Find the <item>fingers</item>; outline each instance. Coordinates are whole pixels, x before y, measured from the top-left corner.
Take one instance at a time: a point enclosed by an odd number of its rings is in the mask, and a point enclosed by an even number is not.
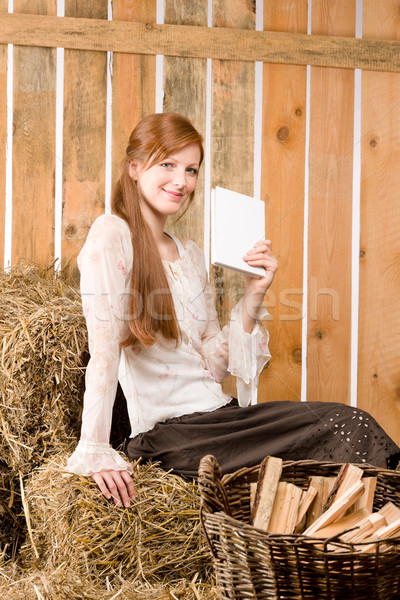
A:
[[[124,471],[120,472],[121,476],[124,481],[126,485],[128,495],[131,500],[135,500],[136,496],[136,492],[135,491],[133,482],[131,477],[127,471]]]
[[[263,240],[261,241],[256,243],[246,254],[243,260],[247,260],[257,254],[261,254],[265,255],[272,256],[272,245],[270,240]]]
[[[248,252],[243,258],[250,266],[263,266],[266,270],[275,272],[277,268],[278,264],[276,259],[272,253],[272,246],[270,240],[263,240],[256,243],[254,247],[250,250]]]
[[[97,484],[104,496],[108,499],[112,498],[116,506],[119,507],[123,506],[128,507],[135,498],[135,492],[132,479],[127,471],[110,471],[103,471],[93,474],[92,477]]]

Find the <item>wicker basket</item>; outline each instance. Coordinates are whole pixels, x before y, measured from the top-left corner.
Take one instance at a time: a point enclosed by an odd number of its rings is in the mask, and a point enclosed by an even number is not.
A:
[[[325,600],[391,600],[400,599],[400,538],[390,540],[392,546],[385,551],[384,540],[377,543],[375,552],[357,553],[351,544],[343,543],[332,537],[328,542],[337,546],[335,553],[327,550],[328,541],[304,536],[300,534],[286,535],[269,534],[249,525],[250,513],[250,483],[257,481],[259,466],[243,469],[222,478],[218,463],[213,456],[205,456],[200,463],[198,480],[201,499],[201,520],[212,554],[218,588],[222,598],[239,600],[253,598],[258,599]],[[308,461],[284,461],[282,479],[306,489],[310,475],[336,476],[342,464]],[[380,508],[390,500],[400,507],[400,472],[361,465],[356,465],[364,470],[365,476],[378,476],[378,481],[375,494],[374,511]]]

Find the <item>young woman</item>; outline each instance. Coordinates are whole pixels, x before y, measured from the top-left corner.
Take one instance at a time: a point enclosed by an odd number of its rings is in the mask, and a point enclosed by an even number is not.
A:
[[[269,359],[268,334],[261,322],[267,314],[261,303],[278,267],[269,240],[256,243],[244,258],[251,266],[264,266],[265,276],[260,279],[246,277],[245,295],[232,310],[230,322],[220,331],[202,251],[194,242],[179,239],[163,231],[167,217],[186,210],[192,201],[203,156],[202,138],[188,120],[177,114],[156,114],[145,117],[130,135],[121,177],[114,190],[111,215],[103,215],[94,222],[78,259],[83,307],[88,327],[90,359],[87,369],[81,439],[67,466],[68,471],[93,477],[106,497],[121,505],[129,506],[135,495],[131,476],[132,466],[109,446],[112,412],[118,380],[126,398],[132,434],[125,450],[129,458],[153,459],[185,476],[196,476],[200,458],[207,453],[214,453],[225,473],[259,463],[267,454],[289,459],[308,458],[349,462],[367,462],[380,465],[400,450],[368,413],[338,403],[281,401],[249,405],[255,395],[259,374]],[[220,384],[230,373],[236,376],[238,399],[232,399],[223,392]]]

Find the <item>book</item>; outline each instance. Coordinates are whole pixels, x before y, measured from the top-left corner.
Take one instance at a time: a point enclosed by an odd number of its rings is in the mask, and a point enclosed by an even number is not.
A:
[[[251,267],[243,260],[243,256],[258,242],[265,239],[265,207],[263,201],[217,186],[211,193],[211,261],[213,265],[231,269],[255,277],[260,278],[265,275],[265,270],[261,267]]]

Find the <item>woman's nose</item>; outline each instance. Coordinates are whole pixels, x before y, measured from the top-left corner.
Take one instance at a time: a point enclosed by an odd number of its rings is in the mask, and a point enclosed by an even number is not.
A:
[[[185,172],[178,169],[177,168],[174,172],[173,182],[175,186],[180,188],[185,186],[186,180],[186,176]]]

